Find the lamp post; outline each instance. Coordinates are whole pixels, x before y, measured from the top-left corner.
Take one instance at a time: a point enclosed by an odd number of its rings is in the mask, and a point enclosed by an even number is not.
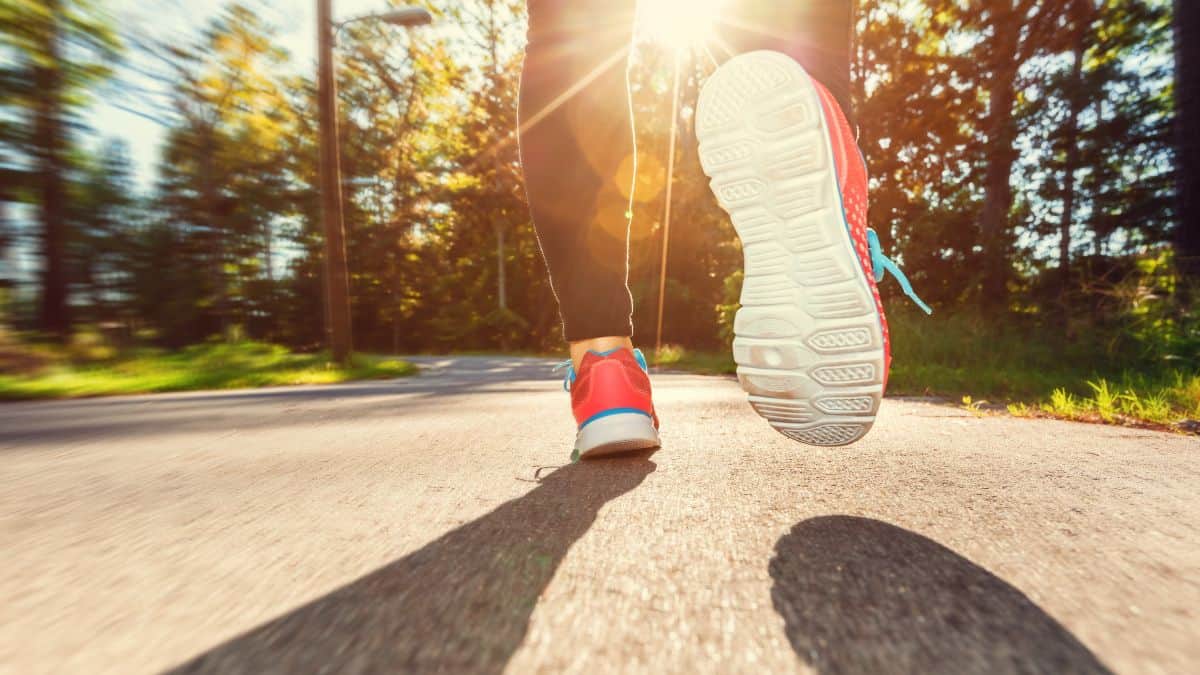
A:
[[[348,273],[343,222],[339,148],[338,144],[337,95],[333,51],[336,34],[343,26],[357,21],[372,20],[405,27],[428,24],[433,19],[428,11],[420,7],[405,7],[382,13],[357,17],[338,23],[332,19],[332,0],[317,0],[319,134],[320,140],[319,177],[322,216],[324,235],[326,309],[325,313],[328,341],[333,362],[341,366],[349,365],[352,343]]]

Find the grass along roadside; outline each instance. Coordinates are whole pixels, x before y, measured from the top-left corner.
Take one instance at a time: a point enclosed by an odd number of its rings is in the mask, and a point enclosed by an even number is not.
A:
[[[978,415],[1005,408],[1013,415],[1194,430],[1200,417],[1200,372],[1176,369],[1150,373],[1099,374],[1064,359],[1056,368],[1050,355],[1036,353],[1044,348],[1035,340],[1024,349],[1019,341],[989,335],[985,345],[961,329],[952,337],[901,335],[910,353],[896,353],[888,394],[943,397]],[[0,344],[0,400],[46,399],[196,390],[335,383],[356,380],[394,378],[417,372],[409,362],[380,356],[356,355],[352,368],[333,368],[323,354],[296,354],[280,346],[253,342],[207,343],[172,352],[154,349],[139,349],[120,353],[102,343],[82,341],[67,348]],[[700,352],[667,345],[652,361],[656,367],[706,374],[734,374],[737,366],[728,352]],[[893,336],[907,328],[898,321]]]
[[[124,354],[101,350],[90,354],[70,353],[42,348],[24,355],[29,366],[21,372],[0,373],[0,400],[52,399],[129,394],[294,385],[329,384],[355,380],[392,378],[414,374],[417,367],[405,361],[368,355],[356,355],[352,366],[344,369],[331,366],[324,354],[298,354],[276,345],[252,342],[202,344],[171,352],[154,349],[139,349]]]
[[[980,414],[999,409],[1021,417],[1044,417],[1097,423],[1135,425],[1179,429],[1181,423],[1200,420],[1200,373],[1169,371],[1155,375],[1127,373],[1111,378],[1066,369],[1055,372],[1039,368],[1024,369],[991,365],[956,367],[940,364],[905,363],[896,357],[889,383],[888,395],[934,396],[961,403],[962,408]],[[729,353],[694,352],[675,346],[665,346],[652,362],[656,367],[705,374],[735,374],[737,366]],[[1194,425],[1184,425],[1186,429],[1195,431]]]
[[[1189,376],[1176,372],[1171,382],[1131,384],[1114,384],[1104,379],[1086,382],[1092,395],[1077,396],[1064,388],[1055,388],[1048,400],[1035,407],[1022,403],[1011,403],[1006,407],[1012,415],[1030,417],[1044,416],[1088,422],[1114,424],[1148,424],[1158,426],[1185,426],[1187,431],[1200,433],[1200,375]]]

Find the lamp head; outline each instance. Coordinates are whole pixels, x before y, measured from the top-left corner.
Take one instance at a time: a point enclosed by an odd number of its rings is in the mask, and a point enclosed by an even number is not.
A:
[[[377,19],[392,25],[407,27],[411,27],[431,24],[433,18],[429,11],[422,7],[412,6],[408,6],[377,15]]]

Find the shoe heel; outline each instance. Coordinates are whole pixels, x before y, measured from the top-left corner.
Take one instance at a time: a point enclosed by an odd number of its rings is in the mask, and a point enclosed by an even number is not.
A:
[[[619,413],[598,419],[588,424],[578,432],[574,453],[581,458],[593,458],[655,448],[660,446],[659,436],[651,418],[639,413]]]

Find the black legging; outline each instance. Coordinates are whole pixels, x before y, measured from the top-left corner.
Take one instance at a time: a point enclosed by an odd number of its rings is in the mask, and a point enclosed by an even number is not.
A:
[[[597,337],[632,336],[632,298],[628,288],[628,187],[632,145],[625,77],[626,56],[631,40],[636,0],[528,0],[529,30],[520,96],[521,154],[533,219],[563,321],[565,339],[573,342]],[[829,90],[849,115],[850,111],[850,48],[854,0],[728,0],[711,51],[720,58],[723,44],[737,53],[765,49],[788,53]]]

